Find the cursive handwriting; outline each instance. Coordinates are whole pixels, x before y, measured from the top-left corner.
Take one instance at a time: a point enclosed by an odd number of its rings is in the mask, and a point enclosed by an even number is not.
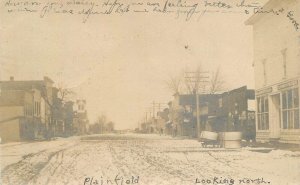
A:
[[[44,2],[33,0],[6,0],[4,4],[7,13],[16,13],[18,12],[34,14],[38,13],[40,18],[43,18],[51,14],[58,14],[62,16],[81,16],[83,23],[86,23],[92,16],[99,15],[110,15],[117,14],[121,16],[129,13],[150,14],[166,14],[173,15],[177,19],[184,17],[184,21],[190,21],[197,15],[198,19],[208,13],[247,14],[253,13],[256,14],[262,14],[281,15],[286,16],[298,32],[299,28],[299,24],[293,11],[288,11],[283,8],[275,9],[265,9],[260,3],[255,0],[240,0],[238,3],[229,1],[219,0],[192,0],[188,1],[184,0],[136,0],[134,3],[126,0],[68,0],[64,1],[58,0],[51,0]]]
[[[294,12],[293,11],[289,11],[287,15],[288,19],[291,21],[294,26],[295,30],[298,31],[299,29],[299,24],[294,17]]]

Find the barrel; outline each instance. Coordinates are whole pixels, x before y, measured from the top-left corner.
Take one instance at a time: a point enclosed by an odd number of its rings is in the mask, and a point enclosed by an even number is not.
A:
[[[213,140],[217,140],[218,136],[218,133],[207,131],[202,131],[200,137],[202,139]]]
[[[223,132],[223,144],[224,148],[233,149],[237,148],[241,148],[241,144],[242,134],[241,132]]]

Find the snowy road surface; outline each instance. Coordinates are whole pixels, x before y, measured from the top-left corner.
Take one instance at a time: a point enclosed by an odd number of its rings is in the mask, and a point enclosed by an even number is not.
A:
[[[132,184],[155,185],[168,185],[179,184],[177,185],[202,184],[245,184],[300,185],[300,152],[295,152],[275,150],[268,153],[252,152],[245,149],[230,151],[207,149],[201,148],[199,143],[194,140],[173,139],[166,136],[146,135],[121,134],[115,135],[90,136],[83,138],[76,137],[51,141],[28,143],[24,143],[4,144],[0,145],[0,156],[1,175],[0,184],[9,184],[13,185],[26,184],[45,184],[96,185],[94,184],[105,185],[113,184],[120,185]]]

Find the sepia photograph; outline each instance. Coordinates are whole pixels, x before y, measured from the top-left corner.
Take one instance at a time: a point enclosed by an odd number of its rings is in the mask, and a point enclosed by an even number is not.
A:
[[[300,0],[0,0],[0,185],[300,185],[300,108]]]

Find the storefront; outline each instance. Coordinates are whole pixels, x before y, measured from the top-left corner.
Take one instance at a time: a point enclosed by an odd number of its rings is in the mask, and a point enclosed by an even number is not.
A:
[[[256,137],[257,141],[278,141],[286,143],[299,143],[300,139],[299,111],[299,79],[292,79],[288,80],[283,80],[282,82],[257,90],[256,93],[257,110],[256,123],[257,132]]]

